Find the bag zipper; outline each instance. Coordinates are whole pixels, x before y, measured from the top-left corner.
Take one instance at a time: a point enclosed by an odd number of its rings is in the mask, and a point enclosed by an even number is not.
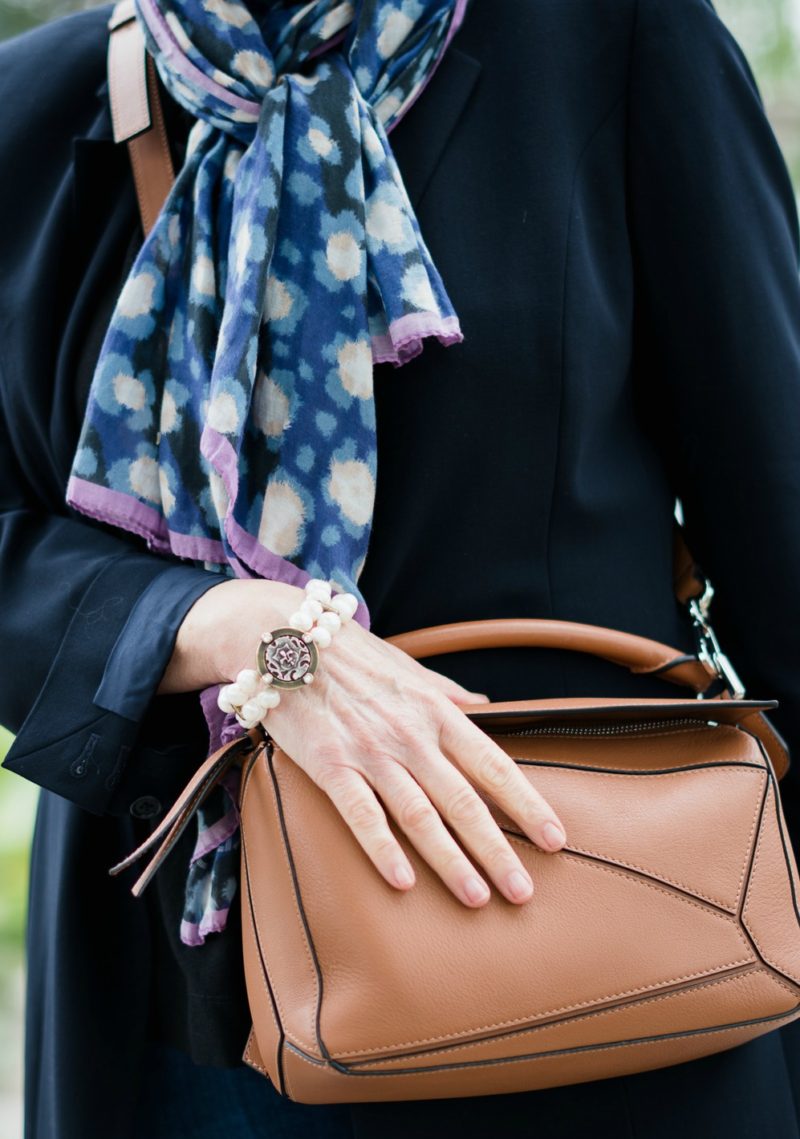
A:
[[[718,727],[718,722],[697,719],[693,717],[685,717],[650,721],[630,722],[619,724],[587,725],[541,725],[490,733],[495,736],[514,737],[539,736],[587,736],[591,737],[616,736],[635,734],[643,734],[675,728],[685,730],[690,727],[695,729]]]

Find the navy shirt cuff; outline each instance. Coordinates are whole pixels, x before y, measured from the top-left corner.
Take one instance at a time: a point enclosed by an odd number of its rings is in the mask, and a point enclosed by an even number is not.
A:
[[[156,692],[171,657],[178,631],[186,614],[197,599],[209,589],[227,580],[226,575],[189,566],[173,565],[152,580],[136,601],[108,657],[100,683],[93,697],[93,703],[100,709],[114,713],[136,723],[140,722]]]

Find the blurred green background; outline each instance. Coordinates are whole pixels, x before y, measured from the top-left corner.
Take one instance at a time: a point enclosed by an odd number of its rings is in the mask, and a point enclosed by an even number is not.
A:
[[[19,1105],[21,1032],[22,948],[27,880],[27,850],[36,797],[35,787],[0,769],[0,1138],[17,1139],[21,1134],[21,1118]],[[718,0],[716,8],[742,45],[754,69],[771,120],[779,138],[797,186],[800,190],[800,0]],[[87,5],[71,0],[0,0],[0,40],[22,32],[37,24]],[[10,738],[0,727],[0,759],[5,754]],[[491,3],[491,0],[473,0],[478,3]]]

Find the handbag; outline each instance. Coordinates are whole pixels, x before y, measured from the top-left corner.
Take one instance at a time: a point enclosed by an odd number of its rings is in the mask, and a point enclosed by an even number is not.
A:
[[[625,1074],[682,1062],[745,1042],[800,1016],[800,923],[797,870],[780,803],[778,781],[788,766],[784,748],[762,715],[774,702],[693,695],[687,698],[573,698],[502,702],[472,706],[467,712],[516,762],[565,822],[569,842],[555,855],[541,851],[488,799],[489,807],[536,883],[533,899],[519,908],[495,892],[485,907],[471,911],[456,900],[398,830],[396,835],[413,865],[418,882],[408,893],[398,893],[380,877],[328,798],[259,726],[207,759],[152,836],[113,872],[158,847],[132,892],[140,895],[209,790],[233,763],[241,763],[241,871],[245,978],[253,1026],[243,1059],[288,1096],[305,1103],[416,1099],[517,1092]],[[714,678],[705,663],[642,637],[589,625],[537,619],[508,619],[443,625],[387,638],[414,656],[505,646],[553,647],[595,654],[638,673],[657,674],[702,694]]]
[[[477,911],[461,905],[398,831],[397,837],[415,868],[416,886],[401,894],[382,880],[328,798],[259,726],[209,756],[150,838],[110,872],[119,873],[147,853],[152,859],[132,890],[140,895],[204,798],[233,764],[240,764],[242,926],[245,978],[253,1025],[243,1059],[292,1099],[307,1103],[420,1099],[518,1092],[616,1076],[682,1062],[741,1044],[800,1017],[800,918],[797,869],[780,802],[778,783],[789,765],[785,747],[764,715],[776,702],[747,700],[707,621],[708,597],[681,545],[677,595],[688,603],[698,636],[697,657],[630,633],[569,622],[523,618],[446,624],[387,638],[416,658],[474,649],[529,646],[588,652],[639,674],[656,675],[690,690],[684,697],[536,699],[476,705],[464,710],[519,766],[566,824],[568,843],[556,854],[541,852],[491,800],[486,801],[537,885],[532,900],[517,907],[496,893]],[[172,179],[154,73],[128,5],[113,14],[109,72],[116,139],[129,141],[145,232],[155,216]]]

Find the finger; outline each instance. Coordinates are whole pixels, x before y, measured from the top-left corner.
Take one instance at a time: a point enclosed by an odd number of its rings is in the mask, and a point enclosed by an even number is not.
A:
[[[443,751],[499,806],[520,825],[526,835],[543,850],[552,852],[562,848],[566,841],[565,828],[554,810],[525,777],[515,762],[485,733],[464,715],[453,710],[453,714],[446,717],[441,727],[440,742]]]
[[[320,770],[315,777],[317,784],[328,796],[373,864],[389,884],[398,889],[407,890],[415,884],[414,871],[408,859],[390,828],[384,811],[365,779],[353,769],[342,766],[329,766]]]
[[[441,879],[459,901],[473,909],[484,905],[490,898],[489,888],[447,829],[433,804],[411,774],[396,761],[369,768],[368,776],[390,814],[421,856]]]
[[[415,765],[421,761],[424,777],[420,778],[413,766],[410,772],[419,780],[431,801],[465,847],[509,901],[519,904],[529,900],[533,892],[533,883],[530,875],[476,790],[448,758],[437,751],[427,756],[415,754]]]

